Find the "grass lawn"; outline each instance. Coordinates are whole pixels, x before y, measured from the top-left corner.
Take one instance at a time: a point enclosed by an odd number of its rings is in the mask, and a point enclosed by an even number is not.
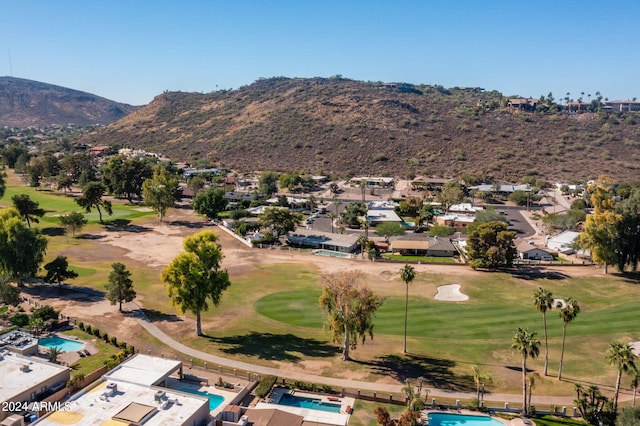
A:
[[[81,373],[87,375],[95,371],[103,366],[105,361],[113,355],[117,354],[121,349],[104,342],[104,341],[86,333],[78,329],[72,329],[61,333],[71,336],[74,336],[81,340],[88,341],[95,340],[95,344],[98,350],[98,353],[82,358],[81,358],[70,367],[74,370],[74,375]]]
[[[390,414],[392,419],[397,419],[406,409],[407,407],[393,404],[387,404],[360,400],[356,400],[353,408],[353,412],[349,420],[349,426],[368,426],[377,424],[376,416],[374,413],[375,408],[379,406],[385,407]]]
[[[546,416],[532,418],[536,425],[541,426],[556,426],[560,425],[569,426],[583,426],[588,424],[586,422],[570,418],[566,418],[558,417],[548,415]]]

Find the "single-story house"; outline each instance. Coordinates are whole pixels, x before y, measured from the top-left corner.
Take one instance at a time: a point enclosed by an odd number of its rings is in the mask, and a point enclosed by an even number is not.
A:
[[[359,250],[358,235],[328,233],[298,228],[295,232],[290,232],[286,237],[288,244],[296,246],[335,251],[346,253],[353,253]]]
[[[497,185],[491,184],[480,184],[480,185],[469,187],[470,190],[476,190],[479,192],[495,193],[496,192],[502,195],[509,195],[516,191],[532,192],[532,187],[527,184],[518,185],[504,184]]]
[[[451,257],[458,253],[450,240],[446,238],[430,237],[427,238],[423,237],[415,238],[412,236],[407,236],[394,239],[390,244],[391,251],[399,253],[402,255],[421,255],[433,257]]]
[[[470,203],[458,203],[460,204],[455,204],[450,206],[448,210],[449,212],[454,213],[460,213],[475,214],[475,212],[479,211],[484,210],[484,207],[478,206],[474,206]]]
[[[548,237],[546,241],[546,247],[564,254],[571,254],[575,253],[575,248],[574,250],[573,245],[578,238],[580,234],[579,232],[571,231],[563,231],[563,232],[552,237]]]
[[[450,179],[439,178],[435,178],[417,177],[411,183],[412,189],[415,190],[424,190],[424,189],[428,190],[441,189],[446,183],[450,181]]]
[[[355,177],[350,179],[350,183],[359,186],[364,180],[366,187],[393,188],[394,184],[394,179],[391,177]]]
[[[469,215],[446,214],[444,215],[436,216],[436,224],[440,226],[448,226],[452,228],[457,232],[465,230],[470,225],[475,221],[475,216]]]
[[[521,241],[516,247],[517,255],[520,259],[541,260],[552,261],[554,257],[550,250],[540,247],[535,246],[529,241]]]
[[[374,226],[384,222],[394,222],[401,223],[402,220],[395,211],[387,209],[368,209],[366,216],[366,220],[370,222],[372,226]]]

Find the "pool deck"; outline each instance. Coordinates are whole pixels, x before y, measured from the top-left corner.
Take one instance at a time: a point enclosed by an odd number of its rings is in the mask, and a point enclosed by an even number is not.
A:
[[[181,381],[174,377],[168,377],[166,385],[167,388],[177,392],[184,392],[177,389],[182,388],[188,388],[196,391],[205,392],[223,397],[224,399],[215,409],[211,411],[211,415],[214,416],[223,411],[226,406],[230,404],[236,404],[240,401],[237,401],[239,394],[235,392],[227,391],[218,388],[213,385],[201,385],[193,382],[185,381]]]
[[[339,426],[345,426],[349,423],[350,413],[347,413],[347,408],[352,409],[354,405],[355,399],[348,397],[342,397],[301,392],[282,388],[275,388],[269,396],[268,402],[258,402],[255,407],[257,409],[276,409],[301,416],[307,421]],[[323,402],[337,404],[341,404],[340,412],[336,413],[319,410],[298,407],[294,407],[277,404],[285,393],[303,397],[319,399]]]
[[[96,339],[89,341],[78,339],[74,336],[69,336],[64,334],[52,333],[44,337],[57,337],[68,340],[72,340],[84,344],[80,349],[61,353],[58,357],[58,361],[65,365],[70,365],[82,358],[77,352],[87,350],[92,355],[98,352],[96,345],[95,346]],[[47,357],[48,347],[39,345],[39,352],[40,356]]]

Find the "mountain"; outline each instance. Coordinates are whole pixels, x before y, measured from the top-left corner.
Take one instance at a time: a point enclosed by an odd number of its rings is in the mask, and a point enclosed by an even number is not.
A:
[[[137,108],[130,105],[116,102],[87,93],[58,86],[24,79],[9,77],[0,77],[0,126],[18,127],[39,126],[46,126],[54,124],[70,124],[83,125],[106,124],[120,119]]]
[[[549,180],[584,180],[606,173],[617,179],[637,179],[640,168],[640,117],[633,113],[589,113],[529,112],[510,110],[502,93],[475,88],[445,88],[438,86],[372,83],[338,78],[278,78],[260,80],[235,90],[200,93],[166,92],[156,97],[152,102],[121,119],[83,137],[83,142],[95,144],[114,143],[161,153],[177,161],[209,160],[239,171],[270,170],[280,171],[295,170],[340,176],[357,175],[419,175],[453,177],[468,173],[487,179],[514,181],[526,176],[539,176]]]

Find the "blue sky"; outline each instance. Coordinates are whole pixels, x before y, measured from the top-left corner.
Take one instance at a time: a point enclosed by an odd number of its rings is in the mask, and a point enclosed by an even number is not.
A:
[[[350,79],[369,81],[397,81],[452,86],[478,86],[508,95],[534,96],[552,92],[557,99],[563,99],[568,91],[576,100],[582,92],[594,95],[598,91],[610,99],[640,98],[640,30],[640,1],[634,0],[537,0],[345,1],[212,0],[150,1],[144,0],[0,0],[0,74],[65,86],[134,105],[146,104],[165,90],[208,92],[245,86],[262,77],[327,77],[338,74]]]

